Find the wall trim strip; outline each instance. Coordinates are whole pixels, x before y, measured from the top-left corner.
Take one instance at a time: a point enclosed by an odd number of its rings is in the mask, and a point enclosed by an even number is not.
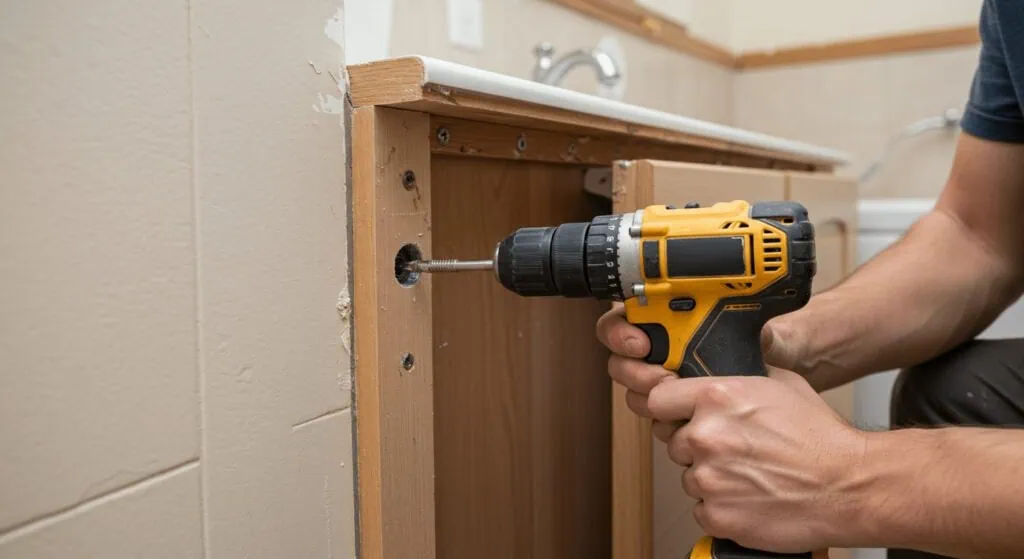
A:
[[[901,33],[820,44],[789,47],[772,51],[755,51],[734,53],[725,48],[694,36],[683,26],[637,4],[620,0],[549,0],[594,18],[655,43],[718,65],[739,70],[824,62],[874,56],[882,56],[919,51],[972,46],[981,42],[977,25],[962,26]]]
[[[685,27],[650,10],[632,2],[625,2],[621,0],[551,0],[551,1],[582,13],[658,44],[689,54],[697,58],[727,67],[735,67],[735,57],[729,50],[694,36],[687,32]]]
[[[735,60],[734,67],[742,70],[778,66],[824,62],[873,56],[881,56],[920,51],[941,49],[975,45],[981,42],[977,26],[963,26],[943,29],[898,34],[817,45],[802,46],[771,51],[742,53]]]

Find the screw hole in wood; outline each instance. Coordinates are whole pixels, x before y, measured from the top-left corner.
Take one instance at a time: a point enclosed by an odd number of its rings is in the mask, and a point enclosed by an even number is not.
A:
[[[402,176],[402,181],[403,185],[406,190],[412,190],[416,185],[416,177],[415,173],[411,170],[406,170]]]
[[[413,354],[409,353],[405,353],[402,358],[401,362],[402,368],[406,371],[410,371],[414,369],[415,363],[415,358]]]
[[[422,253],[416,245],[411,243],[403,246],[399,249],[395,256],[395,277],[399,284],[403,286],[408,287],[415,285],[420,279],[420,273],[413,271],[408,268],[409,263],[416,261],[422,260]]]

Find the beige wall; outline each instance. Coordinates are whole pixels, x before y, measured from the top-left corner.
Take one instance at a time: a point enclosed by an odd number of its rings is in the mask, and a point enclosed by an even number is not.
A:
[[[4,388],[0,393],[0,558],[93,557],[349,557],[353,555],[353,473],[347,328],[339,314],[339,296],[348,284],[344,140],[341,115],[328,112],[342,58],[340,45],[324,33],[341,0],[254,3],[237,0],[113,0],[99,3],[43,0],[11,4],[0,19],[0,65],[6,73],[0,99],[0,354]]]
[[[656,109],[677,112],[714,122],[727,123],[732,115],[732,71],[654,44],[546,0],[484,0],[485,27],[484,48],[478,52],[452,47],[447,37],[445,0],[394,0],[390,56],[417,54],[430,56],[523,78],[530,79],[534,60],[534,45],[548,40],[562,53],[581,48],[593,48],[604,36],[616,36],[623,46],[627,64],[627,85],[624,101]],[[577,68],[563,85],[572,89],[592,94],[597,92],[597,83],[593,72],[586,68]]]
[[[783,0],[732,0],[731,49],[741,52],[788,47],[929,29],[976,24],[983,0],[861,0],[857,1]]]
[[[485,47],[476,53],[449,45],[446,28],[446,2],[442,0],[395,0],[390,55],[423,54],[529,79],[533,63],[533,46],[540,41],[551,41],[562,50],[594,46],[603,36],[617,36],[625,49],[629,74],[625,102],[846,150],[856,158],[853,164],[840,172],[854,177],[881,154],[884,144],[902,128],[922,118],[940,115],[946,108],[963,108],[979,50],[975,47],[735,72],[658,46],[546,0],[512,0],[485,3]],[[934,196],[943,185],[955,144],[954,133],[929,133],[903,145],[883,171],[861,189],[865,196]],[[757,1],[776,10],[759,9],[767,30],[778,20],[834,37],[860,33],[876,34],[909,26],[911,12],[898,7],[870,12],[887,14],[870,22],[843,15],[849,27],[808,25],[821,11],[791,0]],[[931,12],[915,1],[921,24],[956,21],[967,25],[977,18],[978,0],[935,1]],[[734,24],[752,15],[743,0],[731,0],[712,10],[705,0],[693,1],[694,24],[732,16]],[[588,69],[580,68],[570,75],[564,86],[587,93],[597,93],[596,81]],[[854,9],[858,3],[842,2],[830,7]],[[780,17],[794,12],[807,14],[805,18]]]
[[[978,58],[978,46],[932,52],[745,71],[737,75],[734,87],[734,124],[741,127],[847,150],[855,157],[854,163],[840,172],[845,175],[857,176],[881,154],[885,143],[904,127],[922,118],[940,115],[947,108],[963,109]],[[886,166],[873,180],[861,185],[862,197],[936,196],[944,185],[956,143],[956,134],[946,131],[926,133],[909,141],[896,150]]]

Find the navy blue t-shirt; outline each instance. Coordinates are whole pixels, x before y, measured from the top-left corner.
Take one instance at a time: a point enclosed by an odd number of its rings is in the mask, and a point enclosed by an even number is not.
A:
[[[980,31],[982,45],[979,63],[971,88],[970,96],[961,126],[967,133],[985,139],[1001,142],[1024,143],[1024,61],[1024,3],[1019,0],[985,0],[980,19]]]

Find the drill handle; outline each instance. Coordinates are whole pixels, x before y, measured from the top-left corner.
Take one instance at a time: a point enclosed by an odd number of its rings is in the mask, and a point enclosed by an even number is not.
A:
[[[760,332],[767,320],[792,309],[797,303],[788,297],[728,298],[717,301],[695,328],[694,322],[682,323],[697,318],[674,313],[658,323],[633,323],[643,330],[650,340],[651,350],[646,357],[647,362],[664,366],[683,377],[716,376],[765,376],[766,370],[760,344]],[[700,304],[693,312],[701,311]]]

